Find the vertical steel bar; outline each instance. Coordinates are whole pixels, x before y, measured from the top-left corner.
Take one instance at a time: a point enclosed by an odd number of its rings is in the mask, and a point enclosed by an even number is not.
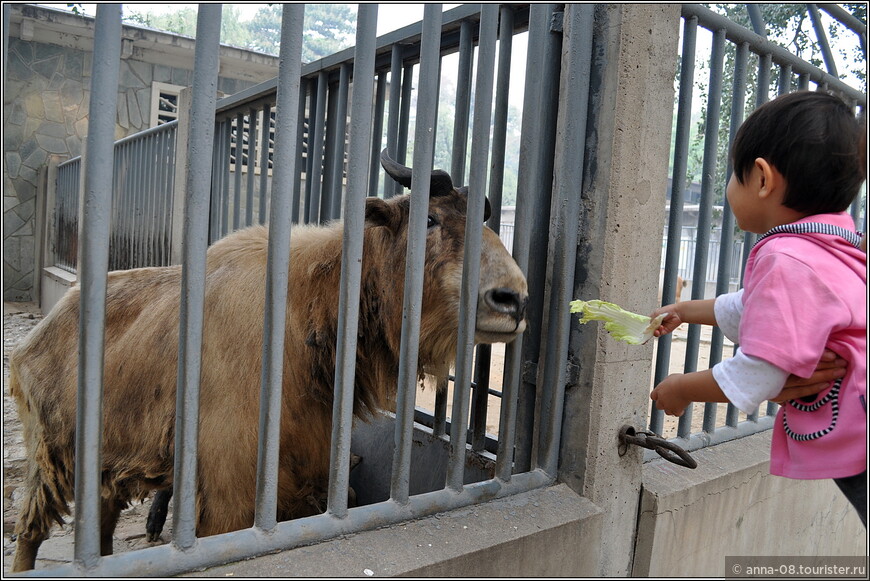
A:
[[[704,299],[706,294],[707,268],[711,227],[714,186],[718,157],[718,139],[722,92],[722,82],[724,63],[725,39],[725,29],[714,31],[710,61],[710,72],[705,127],[703,167],[694,266],[694,278],[692,288],[692,300]],[[690,325],[686,345],[685,373],[697,371],[701,332],[701,325]],[[690,405],[678,422],[678,436],[688,438],[691,432],[691,423],[694,405]]]
[[[134,264],[136,240],[135,236],[141,186],[141,175],[142,165],[138,163],[129,143],[124,148],[129,173],[126,186],[118,197],[118,202],[124,204],[126,209],[127,221],[125,230],[126,252],[124,268],[130,268]]]
[[[140,197],[139,207],[136,224],[137,254],[134,264],[134,268],[147,265],[148,227],[150,223],[150,216],[151,194],[150,187],[153,165],[150,161],[150,145],[151,141],[149,137],[145,137],[132,145],[138,162],[141,166]]]
[[[262,115],[260,157],[260,176],[259,197],[258,220],[259,224],[264,224],[266,220],[267,199],[269,194],[268,183],[270,159],[271,110],[271,105],[267,103],[263,106]],[[298,222],[298,208],[294,221]],[[301,146],[302,142],[301,139],[297,141]],[[293,180],[297,182],[295,175]]]
[[[837,70],[836,64],[822,23],[818,8],[815,4],[807,4],[808,11],[826,67],[828,73],[835,77],[839,76]]]
[[[235,133],[236,137],[234,150],[235,154],[233,189],[233,230],[239,229],[240,225],[242,168],[244,133],[244,114],[240,111],[236,114],[235,121]]]
[[[387,136],[386,148],[393,159],[399,160],[398,151],[400,104],[402,89],[402,72],[403,68],[402,59],[402,47],[398,44],[393,44],[391,52],[390,87]],[[392,179],[386,179],[384,183],[383,198],[390,198],[396,194],[396,185]]]
[[[256,147],[258,132],[258,122],[257,124],[258,111],[255,107],[251,107],[248,114],[249,124],[248,149],[246,165],[247,177],[246,187],[245,226],[249,226],[253,224],[254,195],[255,183],[255,171],[257,155]]]
[[[312,163],[308,177],[310,181],[310,196],[306,198],[306,223],[314,223],[318,221],[321,200],[324,147],[324,138],[326,118],[326,106],[328,77],[326,72],[321,71],[318,76],[317,85],[317,102],[314,117],[311,121],[309,127],[313,126],[313,138],[309,144],[308,153]],[[308,133],[311,135],[311,128]]]
[[[304,202],[300,218],[301,223],[307,223],[307,218],[311,201],[312,177],[314,171],[313,148],[313,138],[314,126],[317,115],[317,88],[318,84],[316,78],[307,78],[308,110],[305,116],[307,136],[305,142],[306,152],[306,156],[304,168],[305,180]]]
[[[85,162],[85,184],[82,196],[83,220],[80,236],[79,280],[81,290],[79,308],[79,350],[75,453],[74,514],[74,529],[75,535],[74,560],[87,568],[97,564],[100,556],[100,526],[101,510],[103,362],[109,239],[113,174],[113,144],[118,95],[116,91],[121,53],[121,4],[102,4],[97,7],[94,38],[93,71],[89,112],[89,132],[87,138]]]
[[[766,37],[766,31],[764,19],[760,9],[759,5],[752,3],[748,3],[746,6],[747,10],[753,30],[757,34]]]
[[[309,125],[306,116],[307,112],[306,108],[308,101],[308,90],[311,83],[306,79],[300,79],[300,93],[297,105],[298,111],[297,142],[299,146],[297,153],[297,160],[296,173],[293,177],[293,193],[292,222],[297,224],[300,223],[300,213],[302,209],[302,176],[306,171],[306,128]]]
[[[800,90],[808,90],[809,86],[809,74],[801,74],[798,76],[798,80],[797,89]]]
[[[746,79],[749,48],[747,42],[736,45],[729,133],[729,151],[735,135],[743,119],[745,104]],[[720,252],[718,262],[718,270],[715,297],[730,291],[731,270],[734,233],[734,217],[726,196],[724,202],[720,242]],[[719,326],[714,326],[712,330],[709,363],[711,368],[722,360],[722,353],[724,345],[724,336]],[[703,431],[710,433],[716,429],[716,416],[719,406],[715,403],[707,403],[704,410]],[[732,164],[728,163],[726,169],[726,185],[732,172]]]
[[[412,64],[405,64],[402,76],[402,92],[400,104],[399,125],[399,131],[397,140],[396,155],[396,160],[400,163],[405,164],[407,159],[408,143],[410,127],[411,96],[413,89],[413,74],[415,66]],[[402,186],[393,180],[389,180],[394,185],[394,195],[401,195],[403,191]]]
[[[583,184],[584,155],[586,146],[587,116],[591,78],[592,44],[595,6],[590,4],[573,4],[565,13],[566,41],[563,76],[565,82],[561,98],[570,105],[562,110],[562,156],[556,162],[561,166],[554,172],[560,179],[554,186],[553,216],[552,220],[557,232],[553,256],[549,310],[545,327],[547,331],[546,344],[538,374],[539,384],[543,390],[538,465],[548,474],[555,476],[557,472],[560,435],[567,370],[570,323],[569,305],[574,287],[577,240],[577,228],[572,226],[579,223],[581,196],[577,194],[577,184]]]
[[[166,204],[167,212],[167,225],[165,234],[166,238],[166,265],[172,264],[172,240],[173,224],[176,215],[175,208],[175,192],[176,188],[180,189],[182,185],[175,183],[176,157],[178,146],[178,123],[176,122],[173,127],[170,143],[170,148],[168,152],[168,166],[166,175],[167,193],[167,200]]]
[[[527,62],[542,65],[526,67],[525,87],[517,194],[516,227],[512,255],[529,282],[529,302],[526,310],[528,331],[508,345],[506,351],[506,383],[516,382],[516,443],[514,473],[531,469],[535,422],[536,385],[531,373],[538,361],[543,325],[543,317],[551,199],[561,67],[561,35],[552,33],[551,28],[557,9],[556,4],[531,4]],[[511,453],[500,455],[506,460],[511,459]]]
[[[499,8],[497,4],[482,4],[481,11],[472,141],[471,162],[465,232],[464,257],[459,309],[459,328],[450,443],[450,459],[447,469],[447,486],[454,490],[461,490],[463,485],[470,387],[473,365],[472,359],[476,326],[476,310],[479,292],[482,233],[484,219],[490,132],[494,86],[494,72]]]
[[[440,376],[436,378],[436,394],[433,413],[433,434],[437,436],[441,436],[446,434],[446,423],[448,388],[449,380],[447,376]]]
[[[296,141],[299,145],[299,149],[296,152],[296,173],[293,177],[293,205],[291,221],[295,224],[299,223],[299,214],[302,208],[302,177],[306,172],[305,140],[306,136],[305,129],[307,125],[306,116],[308,97],[308,87],[310,84],[307,79],[299,79],[299,112],[297,113],[299,120],[296,130]],[[268,171],[268,164],[264,162],[262,166],[264,171]],[[267,125],[263,125],[264,131],[268,131]],[[262,215],[263,206],[260,206]],[[265,111],[263,114],[265,119]]]
[[[341,66],[335,116],[333,142],[330,196],[325,210],[322,214],[321,221],[333,220],[340,217],[344,176],[345,140],[347,129],[347,114],[351,64],[345,63]]]
[[[503,181],[503,169],[505,156],[510,70],[513,45],[514,13],[510,6],[502,6],[500,16],[498,66],[497,75],[494,120],[492,165],[494,169],[491,176],[489,194],[495,215],[490,220],[490,227],[499,234],[500,227]],[[510,479],[512,465],[517,403],[516,398],[517,381],[511,379],[509,369],[506,365],[502,380],[502,396],[500,405],[496,476],[505,481]],[[510,346],[505,346],[506,353]],[[522,340],[518,338],[515,342]]]
[[[672,304],[676,296],[676,278],[679,265],[679,256],[688,154],[688,148],[690,137],[697,31],[698,22],[696,16],[684,20],[683,41],[681,63],[672,178],[671,182],[670,203],[662,298],[662,305]],[[654,379],[656,385],[665,379],[670,373],[669,369],[672,338],[670,334],[658,339]],[[650,431],[658,434],[662,434],[664,412],[658,409],[653,401],[650,412]]]
[[[380,175],[379,166],[379,154],[383,147],[383,126],[385,109],[386,93],[386,81],[387,73],[385,70],[381,70],[378,75],[376,90],[374,110],[374,118],[372,130],[372,140],[370,153],[369,174],[369,184],[367,192],[367,196],[377,196]]]
[[[118,263],[118,233],[120,229],[119,203],[113,197],[111,205],[112,217],[112,229],[110,233],[109,252],[109,270],[116,270],[119,268]],[[118,191],[123,187],[123,162],[124,152],[123,147],[114,149],[113,192]]]
[[[347,193],[344,203],[344,217],[337,336],[335,383],[331,443],[331,457],[328,496],[328,512],[342,519],[347,513],[351,434],[353,418],[354,390],[363,250],[365,214],[365,201],[368,185],[369,156],[366,146],[371,143],[372,127],[372,104],[378,6],[374,4],[359,4],[357,15],[356,45],[353,70],[354,86],[351,108],[351,120],[349,140]]]
[[[148,225],[146,235],[146,261],[142,266],[156,266],[155,244],[155,240],[158,217],[158,197],[160,193],[157,188],[157,182],[159,171],[159,164],[157,158],[159,154],[157,150],[160,134],[151,134],[148,138],[148,143],[149,151],[148,155],[149,167],[149,175],[147,192],[148,208]]]
[[[184,232],[178,367],[178,391],[176,407],[173,531],[173,544],[181,550],[191,547],[195,543],[196,511],[196,477],[198,438],[199,392],[205,286],[210,171],[213,149],[214,118],[219,60],[219,41],[222,6],[218,4],[201,4],[198,9],[193,88],[184,219]]]
[[[780,71],[778,81],[778,94],[782,95],[791,91],[792,79],[792,66],[787,64],[782,64],[780,67]]]
[[[425,241],[433,153],[434,149],[435,107],[438,96],[438,72],[442,15],[442,6],[438,4],[425,4],[422,25],[420,67],[412,174],[413,194],[411,198],[403,302],[403,323],[400,342],[400,363],[396,407],[397,417],[391,479],[391,499],[401,504],[407,504],[409,497],[410,468],[413,420],[417,373],[423,284],[423,261],[425,257]]]
[[[458,66],[454,116],[452,153],[450,174],[455,185],[466,185],[465,176],[466,157],[468,144],[469,121],[471,105],[472,65],[474,54],[474,45],[472,36],[471,23],[466,20],[461,22],[459,43]]]
[[[164,259],[164,249],[163,244],[166,220],[166,198],[169,192],[165,186],[165,175],[168,165],[165,160],[166,152],[170,146],[171,131],[170,126],[161,131],[156,142],[155,161],[156,166],[154,189],[156,202],[155,207],[155,224],[154,241],[155,265],[165,266]]]
[[[278,470],[285,327],[287,308],[289,271],[293,180],[296,173],[297,151],[296,133],[301,70],[301,54],[304,8],[302,4],[283,4],[276,110],[277,114],[274,160],[275,173],[272,183],[272,200],[271,205],[262,356],[257,479],[256,489],[255,526],[270,531],[277,523]]]
[[[504,5],[500,12],[498,47],[498,63],[496,71],[495,98],[493,117],[493,132],[491,158],[491,169],[488,196],[492,209],[492,214],[487,224],[494,232],[499,233],[502,208],[502,194],[504,170],[511,57],[513,34],[513,9]],[[488,345],[481,345],[477,348],[475,382],[477,386],[472,403],[472,450],[481,451],[485,446],[485,433],[490,379],[489,374],[492,358],[492,348]],[[508,403],[502,400],[502,406],[509,405],[514,406],[514,402]],[[510,435],[512,440],[514,426],[510,425]]]
[[[213,242],[219,238],[218,227],[219,215],[220,217],[219,208],[220,174],[220,160],[221,142],[220,138],[223,126],[223,122],[217,121],[216,125],[213,148],[215,153],[212,160],[212,166],[211,189],[209,213],[209,243]]]
[[[225,131],[224,152],[221,156],[222,170],[222,183],[223,187],[221,191],[221,221],[220,238],[226,236],[230,231],[230,224],[231,210],[230,206],[232,177],[231,175],[232,163],[232,147],[233,119],[228,117],[224,127]]]

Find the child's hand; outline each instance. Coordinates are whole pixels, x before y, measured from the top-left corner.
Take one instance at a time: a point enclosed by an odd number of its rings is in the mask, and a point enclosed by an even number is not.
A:
[[[656,407],[664,411],[666,414],[678,417],[683,415],[687,407],[693,400],[688,398],[683,394],[682,385],[682,380],[684,376],[681,374],[672,374],[656,386],[650,394],[650,398],[656,402]]]
[[[654,311],[651,316],[651,319],[655,319],[658,316],[664,313],[666,315],[659,328],[655,330],[653,334],[656,338],[672,332],[684,322],[679,314],[676,303],[662,307]]]

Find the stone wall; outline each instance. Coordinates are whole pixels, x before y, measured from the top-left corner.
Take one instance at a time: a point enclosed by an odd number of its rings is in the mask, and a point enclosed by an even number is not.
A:
[[[35,231],[39,173],[51,155],[68,158],[80,155],[87,132],[92,58],[88,36],[92,36],[93,19],[27,5],[13,7],[6,62],[4,100],[4,271],[4,301],[34,301],[38,250]],[[192,83],[193,40],[163,33],[125,26],[126,51],[120,67],[116,139],[148,128],[151,116],[152,82],[188,87]],[[223,65],[217,89],[224,95],[229,95],[275,76],[277,57],[253,54],[260,62],[274,60],[274,69],[262,65],[257,78],[251,79],[252,67],[241,57],[236,64]],[[179,50],[175,38],[190,44],[187,57],[171,57],[151,47],[163,44]],[[249,57],[246,51],[227,51]],[[147,34],[148,45],[142,38]]]

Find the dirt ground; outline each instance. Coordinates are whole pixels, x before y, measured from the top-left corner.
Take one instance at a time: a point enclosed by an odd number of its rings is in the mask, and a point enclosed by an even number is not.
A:
[[[24,474],[25,451],[19,422],[14,403],[8,392],[8,357],[13,348],[41,319],[36,305],[26,303],[5,303],[3,325],[4,354],[3,413],[3,573],[8,573],[15,547],[13,532]],[[152,544],[145,540],[145,522],[150,506],[150,499],[141,504],[136,504],[123,512],[115,533],[114,552],[120,552],[166,542],[171,538],[171,518],[168,519],[161,539]],[[50,538],[41,547],[36,568],[48,567],[71,560],[73,552],[72,519],[68,517],[65,527],[55,527]],[[672,372],[680,372],[685,350],[685,334],[677,330],[672,343]],[[492,389],[501,390],[498,381],[502,376],[504,352],[504,345],[495,345],[492,351]],[[487,419],[487,433],[497,434],[500,408],[500,399],[490,395]],[[430,410],[434,409],[434,388],[418,391],[416,405]],[[676,436],[676,421],[666,417],[664,437]],[[452,402],[452,381],[448,398],[448,418],[451,414]],[[700,430],[700,413],[696,412],[694,431]],[[702,349],[702,359],[699,363],[699,369],[707,365]]]

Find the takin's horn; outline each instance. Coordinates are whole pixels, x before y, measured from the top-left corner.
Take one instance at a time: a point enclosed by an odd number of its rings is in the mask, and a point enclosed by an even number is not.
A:
[[[387,173],[391,177],[400,184],[407,188],[411,189],[412,173],[412,169],[397,162],[390,157],[386,148],[382,152],[380,157],[382,166]],[[430,196],[436,196],[445,195],[453,190],[453,185],[452,180],[449,174],[442,170],[433,170],[430,185]]]

